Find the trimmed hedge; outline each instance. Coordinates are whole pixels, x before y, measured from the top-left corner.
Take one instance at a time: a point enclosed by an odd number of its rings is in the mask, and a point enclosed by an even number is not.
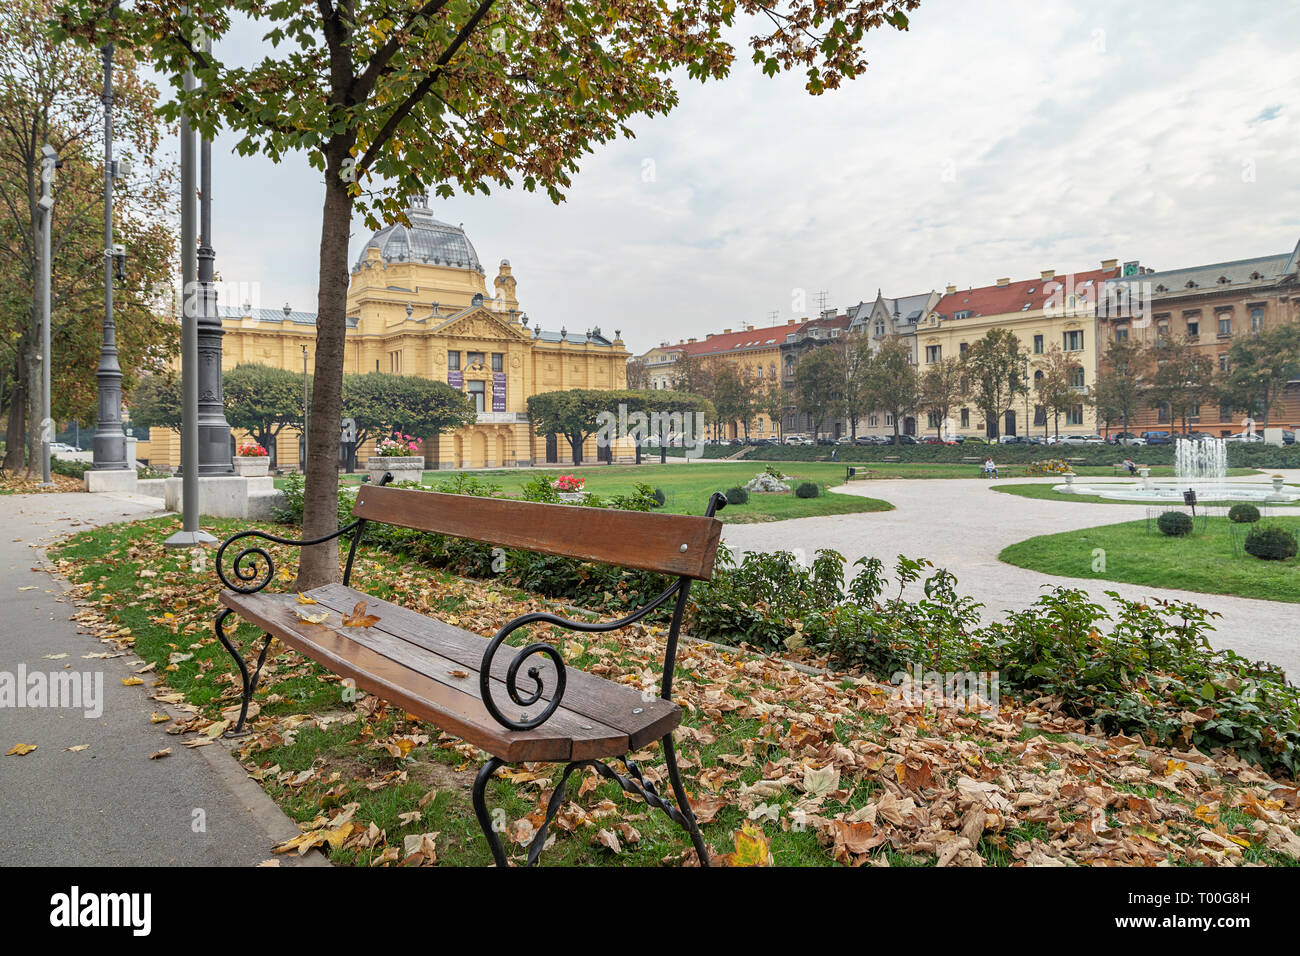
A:
[[[1259,521],[1261,516],[1257,507],[1252,504],[1246,503],[1240,503],[1231,507],[1228,513],[1228,517],[1231,522],[1239,524],[1245,523],[1248,524],[1254,523]]]
[[[733,486],[723,492],[726,498],[728,505],[743,505],[748,503],[749,499],[749,493],[743,486]]]
[[[1167,536],[1180,537],[1188,535],[1193,531],[1193,519],[1185,513],[1176,511],[1168,511],[1161,514],[1157,520],[1157,526],[1162,533]]]
[[[1246,537],[1244,547],[1247,552],[1263,560],[1284,560],[1297,556],[1297,540],[1294,534],[1283,528],[1274,526],[1254,527]]]
[[[819,496],[821,490],[816,482],[806,481],[801,483],[796,487],[795,492],[796,497],[803,499],[815,498]]]

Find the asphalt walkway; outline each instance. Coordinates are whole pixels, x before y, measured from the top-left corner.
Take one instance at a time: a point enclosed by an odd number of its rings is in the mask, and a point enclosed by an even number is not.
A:
[[[272,857],[271,846],[299,832],[220,743],[189,750],[148,718],[169,708],[149,697],[149,684],[125,687],[121,682],[141,663],[132,655],[106,660],[86,656],[111,650],[69,620],[76,609],[61,578],[44,571],[44,545],[68,533],[111,522],[162,514],[157,500],[139,495],[48,494],[0,496],[0,688],[20,675],[77,674],[92,687],[102,681],[102,690],[88,716],[86,708],[18,707],[0,697],[0,865],[130,866],[135,865],[254,865]],[[37,745],[25,756],[2,756],[17,744]],[[150,755],[170,746],[171,756],[151,761]]]

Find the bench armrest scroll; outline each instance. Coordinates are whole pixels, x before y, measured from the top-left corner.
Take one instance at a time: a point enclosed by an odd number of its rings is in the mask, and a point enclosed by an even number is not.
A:
[[[238,533],[226,539],[218,548],[216,562],[218,575],[223,584],[231,590],[241,593],[254,593],[266,587],[275,575],[275,564],[269,552],[262,546],[243,546],[234,557],[230,569],[234,579],[229,578],[224,567],[226,550],[233,544],[244,539],[255,538],[273,543],[301,547],[319,544],[344,535],[364,524],[364,519],[357,519],[330,534],[313,539],[294,539],[281,537],[256,529]]]

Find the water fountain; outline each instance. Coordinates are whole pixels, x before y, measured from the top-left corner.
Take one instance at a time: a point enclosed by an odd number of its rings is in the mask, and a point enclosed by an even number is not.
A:
[[[1211,438],[1196,440],[1178,438],[1175,445],[1175,479],[1150,479],[1148,470],[1143,468],[1139,483],[1120,483],[1116,482],[1081,484],[1071,478],[1066,484],[1053,487],[1059,493],[1092,495],[1111,500],[1182,502],[1187,491],[1194,491],[1198,502],[1227,501],[1274,502],[1281,503],[1300,500],[1300,489],[1287,489],[1279,479],[1270,484],[1243,482],[1228,482],[1227,477],[1227,445],[1223,439]]]

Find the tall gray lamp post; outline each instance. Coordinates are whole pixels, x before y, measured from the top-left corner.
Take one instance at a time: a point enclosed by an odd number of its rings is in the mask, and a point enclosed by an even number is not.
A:
[[[50,370],[51,366],[50,337],[51,309],[51,245],[53,198],[52,193],[53,181],[58,159],[56,151],[47,144],[42,147],[41,170],[41,198],[38,202],[39,260],[38,288],[42,346],[41,444],[43,487],[51,486],[50,465],[52,431]]]
[[[126,460],[126,445],[122,414],[122,376],[115,339],[115,327],[113,315],[113,289],[114,267],[124,259],[124,250],[119,255],[113,241],[113,193],[115,176],[121,173],[113,159],[113,65],[114,45],[110,43],[102,48],[104,77],[102,100],[104,107],[104,162],[105,250],[104,255],[105,309],[100,357],[96,375],[98,404],[97,427],[93,439],[93,470],[126,470],[134,466]]]
[[[183,416],[181,440],[182,460],[182,528],[163,541],[167,548],[187,548],[216,543],[215,537],[199,529],[198,380],[198,347],[196,261],[194,135],[190,122],[183,116],[180,123],[181,209],[182,325],[182,382]],[[187,70],[184,76],[184,89],[191,92],[196,85],[192,71]]]
[[[225,417],[222,378],[222,338],[224,334],[213,284],[215,254],[211,244],[211,141],[205,138],[200,143],[200,231],[197,255],[197,274],[200,298],[197,320],[198,377],[198,467],[200,476],[228,476],[234,474],[230,444],[232,431]],[[210,40],[205,46],[210,49]]]

